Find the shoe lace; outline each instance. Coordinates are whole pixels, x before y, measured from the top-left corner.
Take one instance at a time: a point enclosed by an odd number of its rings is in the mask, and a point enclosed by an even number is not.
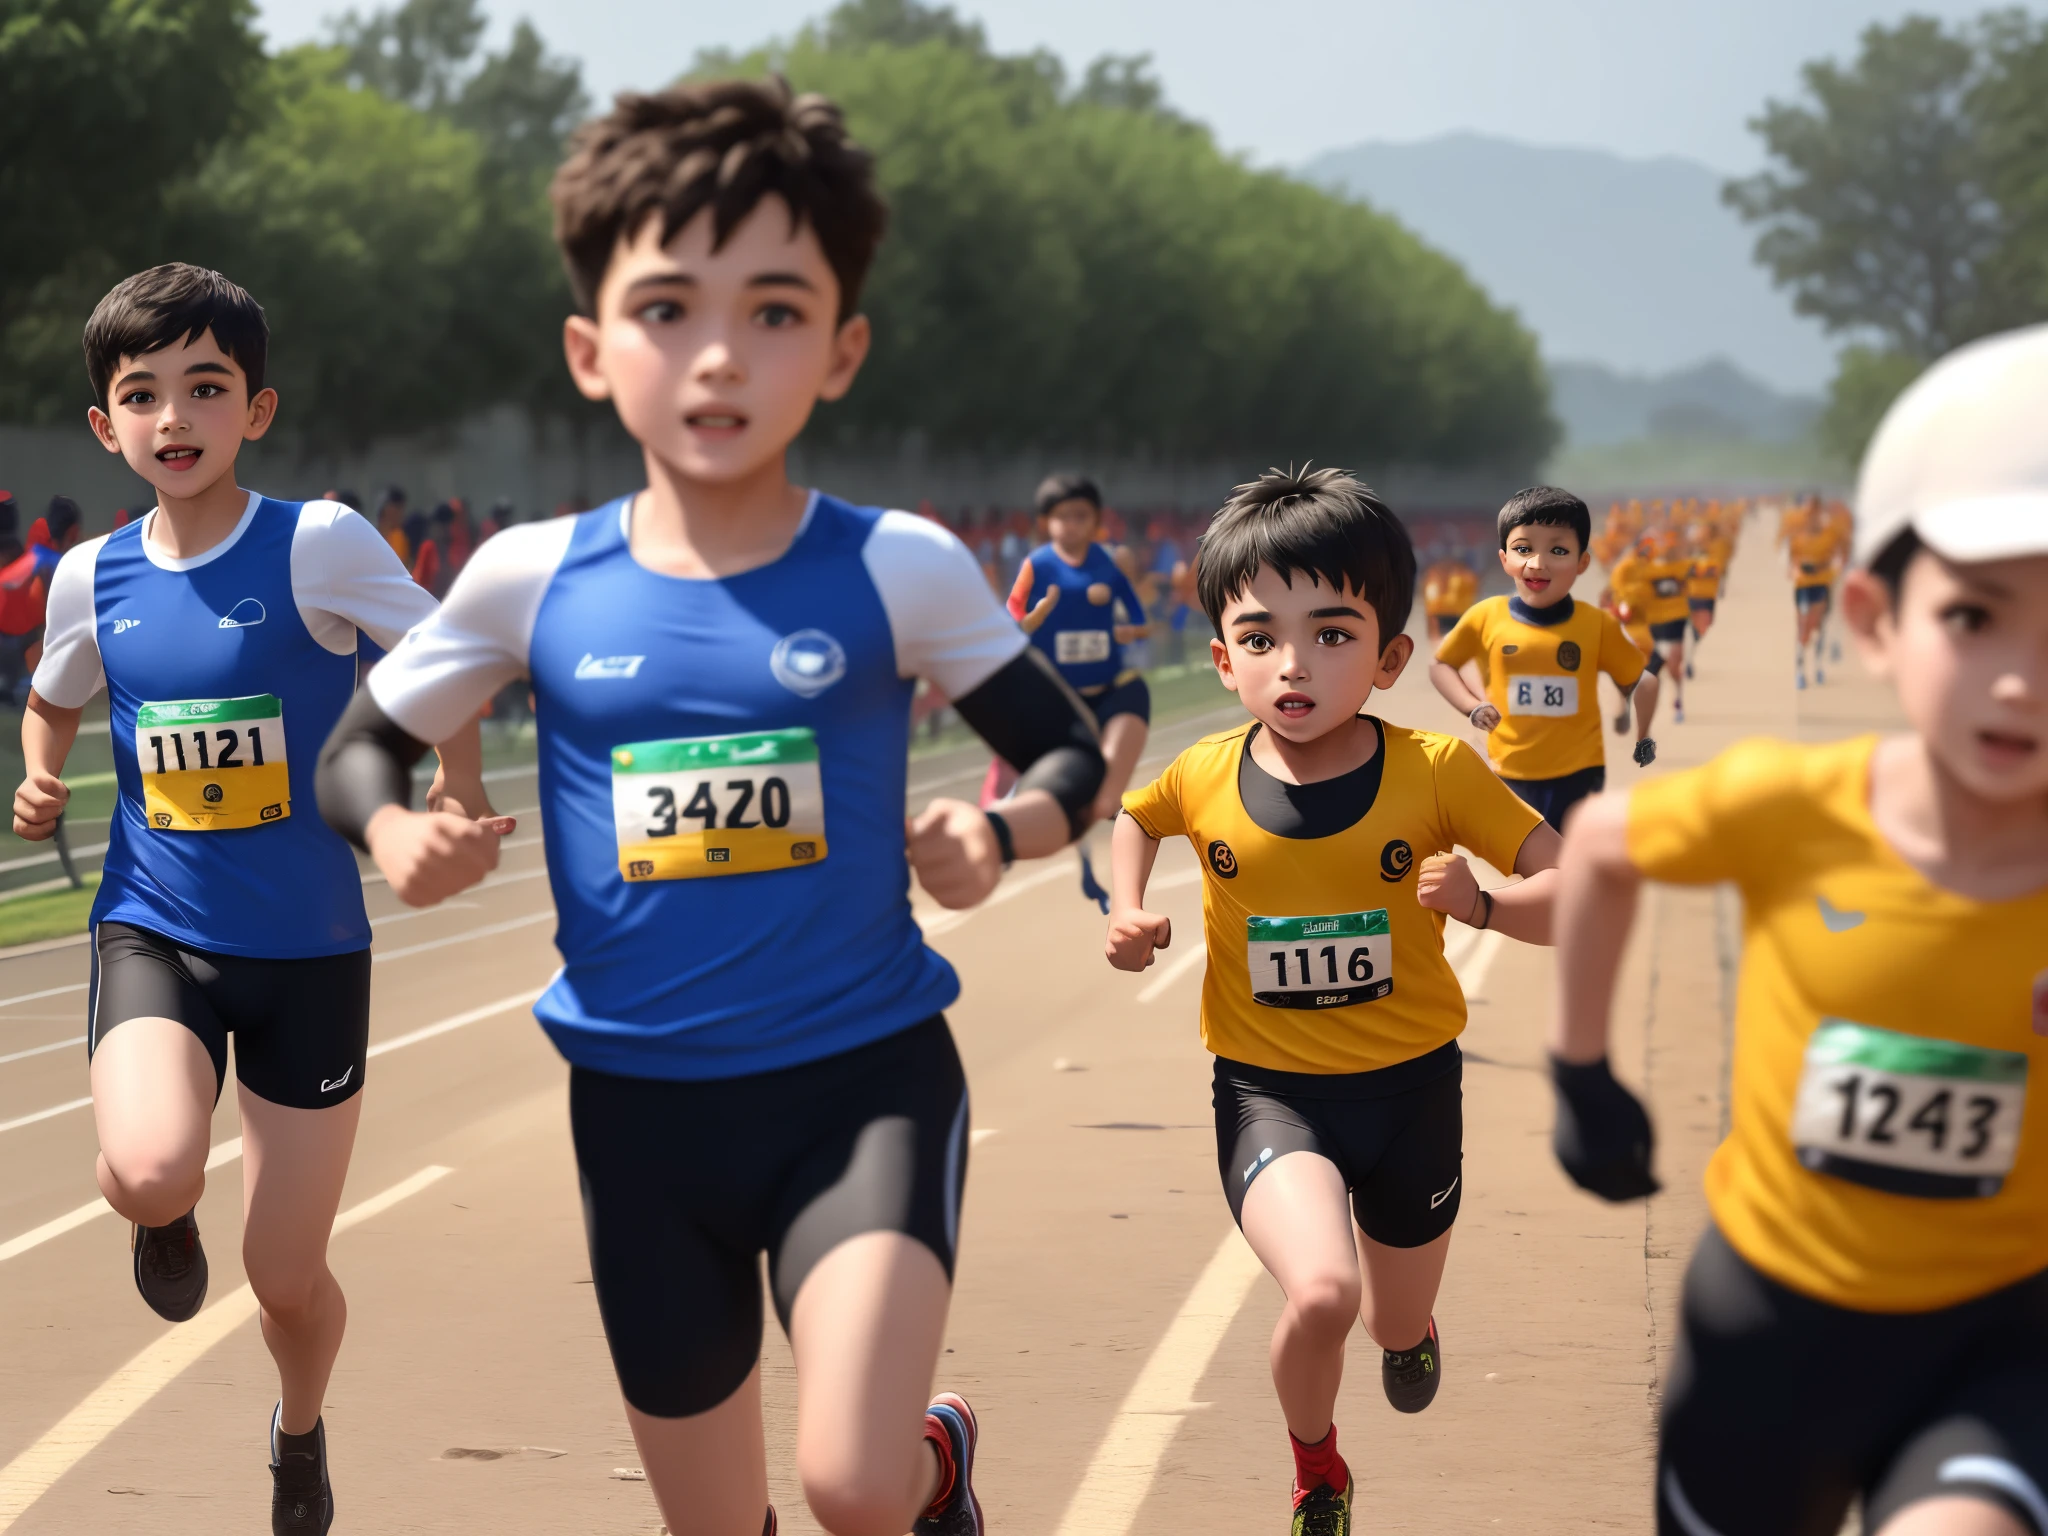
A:
[[[1342,1497],[1324,1484],[1311,1491],[1303,1503],[1299,1528],[1302,1536],[1346,1536]]]

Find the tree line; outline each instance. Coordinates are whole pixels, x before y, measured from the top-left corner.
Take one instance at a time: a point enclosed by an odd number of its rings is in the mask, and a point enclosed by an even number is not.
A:
[[[1221,151],[1205,128],[1173,111],[1143,59],[1102,58],[1074,81],[1051,54],[1000,55],[977,26],[915,0],[850,0],[815,24],[745,55],[699,53],[691,73],[783,71],[797,87],[831,93],[878,157],[893,222],[866,297],[878,342],[852,397],[820,412],[812,436],[841,445],[896,443],[915,433],[939,451],[1102,450],[1130,454],[1533,469],[1557,440],[1535,339],[1458,268],[1387,217]],[[610,430],[567,386],[557,338],[570,299],[550,242],[545,186],[569,130],[591,110],[575,64],[551,56],[523,21],[502,51],[485,51],[479,0],[419,0],[338,20],[323,43],[265,53],[249,0],[13,0],[0,51],[11,100],[0,120],[0,195],[15,233],[0,245],[0,338],[16,365],[0,383],[0,416],[72,421],[88,402],[76,341],[89,308],[117,277],[160,259],[198,260],[234,275],[267,306],[285,422],[318,449],[444,428],[487,406],[510,403],[587,430]]]
[[[1826,445],[1847,462],[1856,462],[1887,405],[1935,358],[1970,339],[2048,318],[2048,23],[2014,8],[1952,26],[1924,16],[1867,28],[1852,62],[1817,61],[1804,67],[1802,100],[1768,103],[1751,124],[1773,160],[1768,169],[1725,187],[1724,200],[1759,227],[1756,256],[1793,295],[1795,306],[1847,340],[1820,427]]]

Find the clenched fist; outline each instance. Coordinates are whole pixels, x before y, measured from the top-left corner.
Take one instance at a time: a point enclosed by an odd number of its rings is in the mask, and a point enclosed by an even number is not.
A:
[[[1417,900],[1423,907],[1475,924],[1480,915],[1480,889],[1467,861],[1463,856],[1454,853],[1432,855],[1421,862],[1417,880]]]
[[[1171,940],[1170,918],[1137,908],[1115,910],[1109,918],[1105,950],[1107,958],[1116,969],[1139,973],[1154,963],[1155,950],[1169,947]]]
[[[906,852],[920,884],[942,906],[954,909],[972,908],[992,894],[1003,872],[1001,847],[985,812],[964,801],[937,798],[917,818],[905,820]]]

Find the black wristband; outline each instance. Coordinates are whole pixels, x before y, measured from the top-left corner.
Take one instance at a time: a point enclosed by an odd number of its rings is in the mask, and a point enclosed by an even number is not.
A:
[[[1489,929],[1494,909],[1494,901],[1489,891],[1481,888],[1480,895],[1483,906],[1483,913],[1480,921],[1477,926],[1481,930]]]
[[[1012,831],[1005,817],[993,810],[986,810],[985,815],[997,840],[1003,866],[1007,869],[1014,863],[1016,856]]]

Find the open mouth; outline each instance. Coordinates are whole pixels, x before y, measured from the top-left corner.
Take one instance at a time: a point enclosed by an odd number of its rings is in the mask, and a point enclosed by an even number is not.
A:
[[[2034,738],[2014,733],[1980,729],[1977,736],[1981,751],[1994,765],[2009,766],[2026,761],[2038,750],[2038,743]]]
[[[160,450],[154,455],[158,462],[167,468],[176,471],[187,471],[196,465],[204,450],[186,445],[177,445]]]
[[[704,410],[686,413],[685,424],[694,431],[723,435],[736,434],[748,425],[748,417],[736,411]]]
[[[1522,579],[1525,586],[1537,591],[1546,590],[1551,583],[1551,579],[1546,577],[1525,575]]]
[[[1316,707],[1313,699],[1301,692],[1290,692],[1280,696],[1275,702],[1275,707],[1284,718],[1291,720],[1303,719]]]

